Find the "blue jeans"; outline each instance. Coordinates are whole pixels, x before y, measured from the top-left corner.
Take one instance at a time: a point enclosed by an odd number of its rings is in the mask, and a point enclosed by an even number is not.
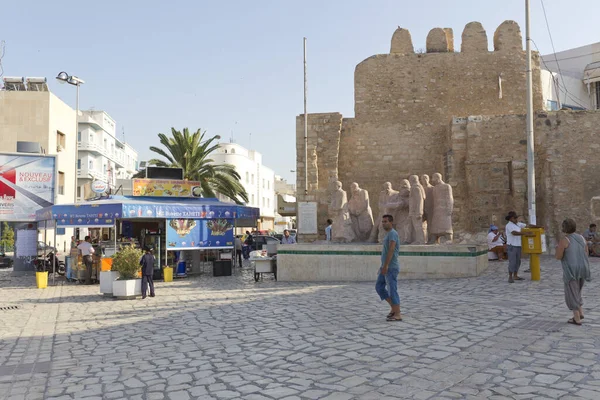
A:
[[[397,288],[397,278],[399,273],[398,269],[389,269],[386,275],[381,275],[381,268],[379,271],[375,287],[378,294],[382,300],[391,299],[392,305],[400,305],[400,299]],[[389,287],[389,294],[386,287]]]

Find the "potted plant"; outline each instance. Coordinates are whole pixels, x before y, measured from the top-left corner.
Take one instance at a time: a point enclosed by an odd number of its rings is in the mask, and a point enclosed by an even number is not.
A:
[[[100,293],[111,296],[113,295],[113,282],[117,280],[120,275],[114,264],[114,260],[111,258],[107,259],[102,259],[102,270],[100,273]],[[105,269],[105,263],[106,265],[110,264],[110,269]]]
[[[127,246],[115,254],[113,258],[112,269],[119,273],[119,278],[113,281],[112,288],[113,296],[124,299],[133,299],[137,296],[141,295],[141,279],[138,279],[138,273],[140,269],[140,261],[143,254],[141,250],[128,246]]]

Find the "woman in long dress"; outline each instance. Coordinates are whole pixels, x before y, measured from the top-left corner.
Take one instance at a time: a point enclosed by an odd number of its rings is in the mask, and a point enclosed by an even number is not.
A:
[[[556,249],[556,258],[562,262],[565,299],[566,305],[573,313],[573,317],[567,322],[576,325],[581,325],[581,320],[585,318],[582,307],[583,303],[581,292],[585,281],[591,281],[591,275],[589,267],[588,250],[586,240],[580,235],[576,233],[576,224],[574,220],[570,219],[565,219],[562,224],[562,231],[565,233],[565,237],[561,239]]]

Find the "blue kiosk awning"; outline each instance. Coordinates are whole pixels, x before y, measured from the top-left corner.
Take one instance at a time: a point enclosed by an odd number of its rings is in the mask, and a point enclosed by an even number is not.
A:
[[[41,209],[36,212],[36,221],[56,221],[56,226],[114,226],[116,219],[210,219],[221,218],[256,222],[261,217],[259,208],[245,206],[222,202],[212,198],[167,198],[120,196],[112,196],[106,199],[89,201],[75,204],[55,205]]]

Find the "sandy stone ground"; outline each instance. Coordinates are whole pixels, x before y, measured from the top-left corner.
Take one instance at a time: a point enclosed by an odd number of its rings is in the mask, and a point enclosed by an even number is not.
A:
[[[600,259],[591,259],[593,277],[599,278],[584,287],[585,318],[583,327],[566,324],[570,314],[564,303],[561,264],[549,257],[542,258],[542,281],[530,282],[528,273],[521,273],[527,280],[508,285],[506,263],[492,262],[482,277],[467,279],[401,281],[399,285],[404,322],[385,322],[388,306],[377,299],[373,282],[328,284],[278,283],[268,276],[255,284],[250,267],[238,269],[232,277],[203,276],[157,285],[157,297],[140,300],[115,300],[98,295],[98,287],[59,282],[43,290],[35,288],[34,277],[12,277],[9,271],[0,271],[0,399],[182,399],[465,399],[600,399]]]

